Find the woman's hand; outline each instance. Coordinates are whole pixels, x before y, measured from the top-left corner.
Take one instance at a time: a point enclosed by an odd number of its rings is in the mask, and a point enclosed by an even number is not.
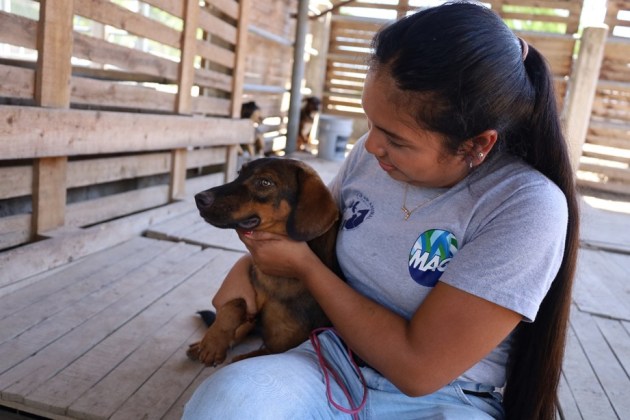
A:
[[[295,241],[283,235],[255,231],[253,232],[239,232],[239,237],[249,250],[256,265],[261,271],[269,275],[286,277],[301,278],[312,264],[322,263],[308,246],[306,242],[301,242]]]
[[[242,298],[246,301],[248,313],[253,315],[257,313],[256,298],[256,293],[250,281],[250,269],[255,260],[258,269],[269,275],[300,278],[309,265],[320,261],[305,242],[296,242],[285,236],[260,232],[239,232],[239,236],[251,253],[240,258],[228,273],[212,301],[213,306],[218,309],[233,299]]]

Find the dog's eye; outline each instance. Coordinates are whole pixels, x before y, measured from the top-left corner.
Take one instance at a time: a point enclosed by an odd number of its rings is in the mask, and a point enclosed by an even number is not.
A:
[[[260,187],[267,188],[273,186],[273,182],[271,180],[263,178],[260,178],[257,183]]]

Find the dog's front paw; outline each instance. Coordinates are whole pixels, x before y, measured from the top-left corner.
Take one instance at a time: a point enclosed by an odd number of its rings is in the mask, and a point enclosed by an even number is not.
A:
[[[189,347],[186,352],[187,357],[191,360],[194,361],[199,361],[200,346],[200,342],[196,342],[194,343],[189,345]]]
[[[208,331],[202,340],[190,345],[187,351],[187,356],[192,360],[199,361],[205,364],[205,365],[214,367],[222,363],[226,360],[227,352],[230,347],[230,338],[227,339],[216,334],[212,334],[211,330]]]
[[[247,313],[245,299],[238,298],[228,302],[217,311],[216,318],[205,334],[202,340],[191,345],[187,351],[187,354],[190,359],[200,361],[208,366],[215,366],[222,363],[226,360],[227,352],[231,346],[241,341],[245,336],[253,327],[255,322],[255,318],[250,318]]]

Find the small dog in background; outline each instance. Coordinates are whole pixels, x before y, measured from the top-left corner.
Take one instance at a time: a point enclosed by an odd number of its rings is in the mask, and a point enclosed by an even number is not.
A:
[[[311,132],[315,116],[320,111],[321,101],[318,97],[312,96],[304,99],[302,108],[300,114],[298,138],[297,139],[297,150],[305,150],[310,141]]]
[[[261,156],[264,154],[264,139],[260,130],[259,127],[262,123],[263,119],[260,107],[257,105],[255,101],[251,101],[242,104],[241,109],[241,118],[248,118],[253,122],[254,128],[254,140],[253,144],[251,143],[242,144],[241,147],[240,154],[244,154],[246,150],[250,157]]]

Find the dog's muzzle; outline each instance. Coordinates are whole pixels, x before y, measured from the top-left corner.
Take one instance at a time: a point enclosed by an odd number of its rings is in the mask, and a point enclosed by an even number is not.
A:
[[[230,213],[229,209],[223,206],[219,206],[215,205],[215,194],[211,191],[207,190],[199,193],[195,195],[195,199],[196,205],[202,218],[212,225],[220,228],[250,230],[254,229],[260,224],[261,220],[259,216],[254,214],[244,218],[235,220],[228,217]]]
[[[215,198],[214,193],[208,191],[204,191],[195,195],[195,200],[198,210],[202,211],[213,205]]]

